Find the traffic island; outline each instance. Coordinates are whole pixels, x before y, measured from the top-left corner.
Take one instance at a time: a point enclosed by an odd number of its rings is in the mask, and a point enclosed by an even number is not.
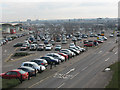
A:
[[[10,57],[7,57],[9,58],[5,61],[8,62],[15,61],[19,60],[23,58],[25,58],[32,55],[35,55],[35,53],[28,52],[24,51],[21,51],[17,52],[13,54],[10,55]]]

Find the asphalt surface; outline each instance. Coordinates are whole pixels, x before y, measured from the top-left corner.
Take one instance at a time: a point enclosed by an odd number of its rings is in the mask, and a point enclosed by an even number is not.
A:
[[[91,81],[95,82],[96,78],[95,77],[107,67],[113,63],[118,60],[118,48],[116,43],[115,42],[115,38],[108,38],[108,40],[96,47],[91,47],[85,52],[73,58],[68,61],[62,63],[56,67],[53,67],[53,69],[49,69],[49,68],[42,73],[38,74],[37,73],[37,77],[32,77],[32,79],[28,81],[28,80],[25,81],[21,84],[16,87],[17,88],[87,88],[87,87],[91,88],[95,88],[104,87],[104,85],[100,86],[100,85],[93,86],[95,85],[91,85]],[[50,52],[54,52],[54,50],[50,51],[33,51],[35,54],[28,57],[23,58],[14,60],[9,62],[6,62],[6,59],[13,53],[17,50],[19,49],[17,47],[17,49],[12,47],[14,43],[15,43],[19,41],[23,41],[27,36],[25,36],[18,40],[18,39],[13,41],[6,45],[2,47],[3,49],[3,68],[3,72],[13,69],[17,68],[21,65],[23,61],[27,61],[43,56],[47,53]],[[62,45],[63,48],[68,48],[69,45],[68,44],[66,45]],[[72,41],[68,41],[69,44]],[[76,43],[80,45],[80,42]],[[56,43],[59,44],[61,43]],[[5,51],[6,50],[8,51]]]

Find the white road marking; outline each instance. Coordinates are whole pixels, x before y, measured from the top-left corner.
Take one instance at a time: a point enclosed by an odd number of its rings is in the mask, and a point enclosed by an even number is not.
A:
[[[119,52],[114,53],[117,54]]]
[[[108,58],[104,61],[108,61],[110,59]]]
[[[88,68],[88,66],[84,68],[80,71],[83,71]]]
[[[99,53],[102,53],[102,51],[99,51]]]
[[[69,79],[72,79],[78,75],[80,73],[76,73],[78,74],[72,75],[74,76]]]
[[[76,69],[74,68],[72,69],[65,74],[68,74]]]
[[[56,88],[60,88],[66,83],[62,83],[61,85]]]

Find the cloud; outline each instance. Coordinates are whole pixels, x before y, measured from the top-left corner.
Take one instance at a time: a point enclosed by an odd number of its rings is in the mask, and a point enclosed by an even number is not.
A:
[[[57,2],[51,2],[51,0],[45,0],[40,2],[18,2],[19,0],[16,2],[7,2],[7,0],[4,0],[4,2],[2,2],[2,5],[0,5],[2,8],[2,16],[3,21],[8,21],[21,20],[25,20],[29,18],[33,20],[38,19],[52,19],[69,18],[79,18],[100,17],[117,17],[117,4],[117,0],[115,0],[116,2],[113,2],[113,0],[105,0],[107,1],[101,0],[94,0],[90,1],[88,0],[82,1],[84,0],[78,0],[82,2],[72,2],[73,0],[71,2],[62,2],[58,0]],[[11,0],[13,1],[15,0]],[[35,1],[37,0],[33,0]],[[55,0],[52,0],[53,1]],[[77,0],[74,0],[75,1]],[[46,1],[48,2],[45,2]]]

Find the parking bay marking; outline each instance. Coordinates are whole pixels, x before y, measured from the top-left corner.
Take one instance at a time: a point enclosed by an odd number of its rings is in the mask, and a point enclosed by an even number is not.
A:
[[[62,83],[61,85],[56,88],[60,88],[66,83]]]
[[[110,59],[108,58],[104,61],[108,61]]]

